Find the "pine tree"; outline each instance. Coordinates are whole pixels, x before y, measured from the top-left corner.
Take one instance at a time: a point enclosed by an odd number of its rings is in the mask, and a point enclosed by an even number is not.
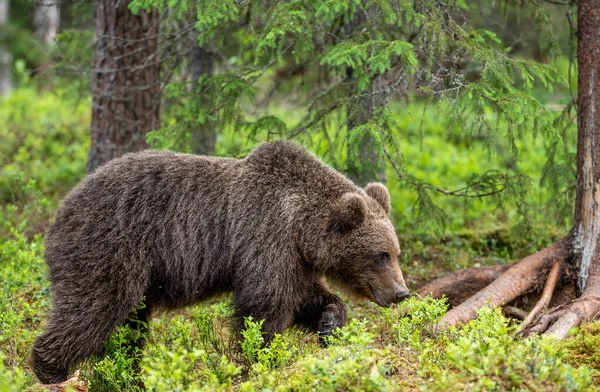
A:
[[[498,138],[498,124],[507,123],[511,148],[515,152],[515,130],[551,134],[554,115],[531,93],[536,83],[551,89],[559,78],[555,70],[548,65],[509,56],[503,50],[499,39],[491,30],[474,28],[464,21],[469,8],[464,1],[437,2],[333,0],[249,1],[239,2],[228,0],[217,3],[205,0],[191,1],[133,0],[133,9],[152,8],[166,11],[175,20],[197,19],[198,46],[211,45],[225,58],[235,59],[216,70],[213,76],[200,77],[197,88],[203,91],[202,103],[189,98],[188,89],[179,82],[171,83],[168,89],[171,98],[179,99],[183,107],[182,121],[167,126],[151,137],[154,145],[189,150],[189,139],[197,125],[208,124],[209,129],[233,128],[242,132],[247,131],[259,141],[274,137],[293,138],[303,143],[321,147],[326,159],[361,183],[385,179],[385,164],[392,165],[403,183],[419,192],[419,210],[429,210],[430,192],[445,191],[423,183],[403,170],[398,145],[398,131],[388,104],[414,95],[436,101],[439,108],[455,124],[468,125],[473,134],[486,138],[491,147]],[[546,52],[556,52],[556,44],[549,16],[540,5],[532,3],[522,7],[507,1],[506,9],[517,9],[534,19],[543,33]],[[306,115],[297,124],[290,126],[281,118],[272,114],[258,115],[261,108],[276,102],[293,90],[292,106],[308,108]],[[488,174],[473,180],[468,192],[470,197],[489,194],[503,188],[506,173]],[[256,85],[266,78],[273,79],[272,89],[263,94]]]

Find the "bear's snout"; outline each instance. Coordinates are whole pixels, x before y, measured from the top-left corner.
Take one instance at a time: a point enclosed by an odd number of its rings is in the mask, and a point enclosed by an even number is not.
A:
[[[396,291],[396,302],[400,302],[410,296],[410,293],[407,288],[400,288],[400,289]]]
[[[408,289],[405,285],[398,285],[396,286],[395,286],[393,290],[392,290],[384,296],[386,302],[390,304],[395,304],[400,302],[410,296],[410,293]]]
[[[371,286],[374,302],[383,307],[389,307],[390,305],[398,303],[410,296],[410,293],[408,289],[405,285],[400,284],[393,287],[389,289],[384,289],[376,290]]]

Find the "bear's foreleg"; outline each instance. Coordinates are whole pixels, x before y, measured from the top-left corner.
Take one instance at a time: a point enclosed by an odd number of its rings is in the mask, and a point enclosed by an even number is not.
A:
[[[345,325],[347,315],[346,306],[342,299],[327,290],[322,282],[315,282],[314,286],[303,304],[295,316],[295,323],[302,325],[307,326],[319,335],[319,340],[322,344],[326,344],[326,337],[330,335],[336,328],[340,328]]]

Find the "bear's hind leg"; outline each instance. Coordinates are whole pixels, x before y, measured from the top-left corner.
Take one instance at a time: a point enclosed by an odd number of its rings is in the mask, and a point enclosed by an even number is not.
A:
[[[54,306],[44,333],[35,341],[31,354],[31,362],[33,370],[40,381],[45,384],[54,383],[59,383],[66,380],[72,367],[95,354],[101,353],[105,342],[116,327],[126,321],[130,313],[139,303],[144,292],[141,285],[128,286],[127,282],[121,281],[115,281],[120,287],[110,287],[101,292],[92,292],[92,287],[77,286],[73,284],[65,284],[54,290]]]
[[[114,319],[106,320],[99,315],[85,319],[71,316],[60,311],[54,311],[47,325],[45,332],[35,341],[31,355],[31,360],[33,369],[41,383],[46,384],[60,383],[66,380],[72,367],[76,365],[83,360],[101,352],[105,342],[117,323]]]

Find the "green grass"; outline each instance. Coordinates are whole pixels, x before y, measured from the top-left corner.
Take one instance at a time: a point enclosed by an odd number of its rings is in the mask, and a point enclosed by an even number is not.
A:
[[[483,309],[478,319],[459,329],[435,334],[435,325],[446,310],[443,301],[411,299],[405,306],[410,310],[407,317],[400,308],[387,309],[348,299],[349,324],[337,333],[326,349],[319,346],[315,335],[296,329],[288,330],[268,347],[261,347],[260,321],[248,320],[244,341],[238,345],[231,341],[228,321],[232,310],[228,296],[178,312],[154,313],[146,347],[138,355],[141,359],[140,381],[132,369],[132,359],[126,355],[126,343],[133,333],[123,327],[114,333],[106,346],[106,355],[82,363],[82,377],[93,391],[136,390],[141,380],[148,389],[159,391],[240,390],[244,391],[309,390],[335,391],[404,390],[592,390],[599,374],[597,344],[600,337],[600,322],[583,327],[573,340],[559,344],[549,338],[517,339],[514,325],[496,309]],[[43,256],[44,233],[61,198],[85,175],[90,106],[89,100],[79,100],[62,91],[39,92],[27,87],[0,101],[0,259],[0,392],[22,390],[37,383],[26,362],[33,340],[41,333],[50,305],[49,285]],[[526,136],[519,142],[520,166],[532,180],[529,192],[524,196],[534,219],[535,230],[515,237],[514,227],[519,225],[518,199],[506,199],[498,209],[498,200],[475,200],[465,204],[464,200],[431,194],[450,219],[443,229],[414,215],[416,192],[400,185],[389,172],[395,219],[403,251],[400,265],[412,289],[424,281],[457,268],[510,262],[560,237],[567,225],[545,218],[543,205],[552,199],[547,189],[538,186],[546,156],[545,139]],[[433,109],[416,102],[396,110],[404,165],[414,177],[451,190],[463,186],[473,173],[505,169],[508,156],[500,145],[488,151],[483,140],[466,143],[459,129],[451,128]],[[243,135],[227,130],[219,142],[219,154],[229,155],[250,149],[254,142],[246,142]],[[305,141],[319,152],[319,145]]]

